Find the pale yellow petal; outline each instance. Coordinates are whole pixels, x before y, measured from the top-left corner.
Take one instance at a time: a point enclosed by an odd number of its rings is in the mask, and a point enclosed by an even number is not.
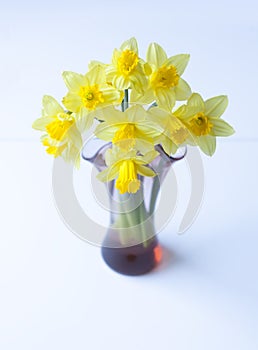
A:
[[[177,101],[181,101],[185,100],[190,97],[191,93],[191,89],[187,82],[181,78],[180,77],[178,84],[175,88],[175,93],[176,99]]]
[[[105,83],[106,79],[105,74],[105,70],[103,66],[99,65],[94,65],[92,69],[90,69],[88,73],[85,74],[85,78],[87,78],[90,86],[95,84],[100,85],[104,83]]]
[[[85,80],[84,75],[69,71],[65,71],[62,76],[67,87],[71,92],[77,92],[79,91],[81,86],[85,85]]]
[[[227,96],[223,95],[219,96],[217,96],[209,99],[205,101],[205,114],[210,117],[219,118],[224,112],[227,107],[228,103],[228,99]]]
[[[190,55],[188,54],[180,54],[171,57],[166,60],[165,65],[167,66],[172,65],[176,67],[177,73],[181,76],[183,73],[189,61],[190,57]]]
[[[90,70],[96,66],[99,66],[97,65],[104,67],[104,69],[107,65],[99,61],[95,60],[91,60],[88,65],[88,69]]]
[[[159,44],[155,43],[151,43],[148,48],[146,58],[148,62],[156,68],[158,68],[162,66],[166,60],[167,58],[167,56],[165,52],[161,46]]]
[[[79,124],[79,129],[83,132],[87,130],[92,126],[94,119],[94,112],[90,112],[85,108],[83,107],[77,115],[78,121],[77,119],[78,126]]]
[[[39,118],[34,121],[32,125],[33,128],[37,130],[44,131],[45,131],[45,127],[50,123],[53,121],[53,117],[42,117],[44,118]]]
[[[59,113],[63,113],[64,111],[64,110],[61,106],[53,97],[48,95],[44,95],[42,101],[43,108],[42,112],[42,116],[55,116]]]
[[[139,138],[151,138],[151,139],[159,135],[163,130],[163,129],[159,122],[157,121],[156,123],[151,121],[145,121],[143,122],[137,123],[135,124],[136,130],[136,137]]]
[[[144,108],[140,105],[133,105],[133,106],[127,109],[124,113],[126,114],[128,122],[130,123],[134,123],[142,121],[146,119],[147,114]]]
[[[152,169],[146,166],[142,165],[137,165],[137,173],[143,176],[154,177],[157,175]]]
[[[194,106],[182,105],[175,111],[173,113],[176,117],[182,119],[182,120],[186,120],[192,117],[199,112],[200,112],[201,108],[198,106]]]
[[[153,150],[143,155],[141,158],[147,165],[149,163],[156,158],[159,154],[156,150]]]
[[[188,100],[187,105],[191,107],[195,107],[199,108],[199,112],[200,112],[204,111],[205,107],[204,102],[200,94],[196,93],[193,93]]]
[[[65,107],[70,111],[75,113],[79,113],[80,110],[82,106],[82,101],[81,97],[77,94],[72,92],[68,92],[66,96],[64,97],[62,101]]]
[[[99,138],[105,141],[112,141],[116,132],[119,130],[119,124],[117,124],[111,125],[105,122],[103,122],[97,126],[94,132],[95,135]]]
[[[72,125],[69,129],[67,133],[67,137],[78,150],[81,150],[82,146],[82,139],[81,134],[77,128],[76,129],[76,125]]]
[[[126,49],[133,51],[138,54],[138,45],[137,40],[134,37],[130,38],[131,39],[124,41],[126,42],[123,42],[120,48],[123,52],[123,50],[128,50]]]
[[[155,100],[155,96],[153,91],[151,88],[147,88],[143,93],[139,93],[137,90],[133,89],[132,90],[130,96],[130,102],[139,102],[147,104],[151,103]]]
[[[204,135],[206,136],[201,136],[197,138],[196,139],[198,144],[200,148],[206,155],[211,156],[213,155],[216,149],[216,139],[214,136],[208,135]]]
[[[175,93],[173,90],[163,89],[162,90],[161,88],[156,91],[157,102],[159,107],[163,108],[169,111],[171,111],[175,104],[176,100]]]
[[[106,105],[114,103],[121,103],[121,92],[108,85],[105,85],[105,87],[101,86],[101,91],[103,95],[104,101],[103,106]]]
[[[212,133],[216,136],[229,136],[235,133],[234,129],[228,123],[221,119],[214,118],[210,118],[210,121],[213,125],[212,129]]]
[[[131,83],[130,80],[125,78],[121,75],[115,75],[113,78],[112,83],[115,88],[119,90],[123,90],[127,89],[131,87]]]
[[[101,181],[103,182],[107,182],[112,180],[116,178],[118,175],[119,171],[119,167],[116,165],[115,165],[107,168],[101,172],[97,174],[97,178]]]
[[[124,123],[122,122],[127,122],[128,118],[127,119],[127,114],[120,111],[116,109],[115,108],[113,105],[112,105],[99,109],[100,110],[96,111],[96,115],[98,118],[98,119],[106,122],[110,125]]]

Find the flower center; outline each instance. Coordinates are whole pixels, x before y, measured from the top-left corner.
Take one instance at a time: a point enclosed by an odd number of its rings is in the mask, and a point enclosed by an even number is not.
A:
[[[84,86],[80,88],[79,95],[81,97],[83,105],[88,109],[90,110],[94,110],[97,106],[99,104],[104,102],[103,94],[102,93],[99,89],[98,85],[94,85],[90,86]]]
[[[197,136],[201,136],[209,134],[213,126],[213,125],[209,120],[207,116],[202,112],[201,112],[199,113],[198,113],[190,120],[189,125],[192,132]]]
[[[138,63],[139,59],[136,53],[133,51],[126,49],[128,50],[124,50],[121,55],[118,59],[118,70],[122,75],[126,77],[130,75],[135,69]]]
[[[154,89],[163,88],[169,88],[173,87],[177,85],[179,80],[179,76],[177,73],[176,67],[172,65],[168,66],[164,66],[160,67],[157,71],[153,73],[153,75],[151,79],[151,84]]]
[[[140,186],[140,181],[137,177],[136,165],[135,164],[132,160],[124,160],[121,165],[119,170],[119,174],[118,178],[116,182],[116,187],[120,192],[122,194],[127,192],[130,193],[135,193],[139,190]]]
[[[126,123],[128,124],[124,124],[115,134],[112,140],[112,142],[117,144],[121,149],[128,150],[135,145],[135,128],[134,124]]]
[[[46,126],[46,130],[50,137],[55,140],[60,141],[62,141],[64,138],[66,134],[69,129],[74,123],[75,122],[73,117],[70,117],[70,119],[67,119],[67,114],[63,113],[59,113],[55,119],[55,120],[50,123]]]

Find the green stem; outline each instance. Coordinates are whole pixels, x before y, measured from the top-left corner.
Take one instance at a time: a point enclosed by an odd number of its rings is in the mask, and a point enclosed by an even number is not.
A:
[[[123,113],[129,106],[129,91],[130,90],[126,89],[124,91],[124,98],[122,102],[121,106]]]

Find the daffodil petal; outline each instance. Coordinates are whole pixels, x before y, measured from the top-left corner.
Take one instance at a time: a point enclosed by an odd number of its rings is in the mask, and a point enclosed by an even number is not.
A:
[[[124,112],[127,116],[127,119],[129,123],[133,123],[142,121],[146,119],[146,116],[147,114],[144,108],[140,105],[133,105],[133,106],[129,108]]]
[[[48,95],[44,95],[42,101],[43,108],[42,115],[45,116],[54,116],[58,114],[59,113],[63,113],[64,111],[64,110],[61,106],[53,97]]]
[[[182,120],[186,120],[192,117],[199,112],[200,112],[200,107],[198,106],[194,106],[182,105],[175,111],[173,113],[176,117],[182,119]]]
[[[163,148],[165,152],[169,155],[172,153],[173,147],[173,143],[171,139],[165,135],[164,134],[161,142]]]
[[[143,176],[154,177],[157,175],[153,170],[146,166],[142,165],[137,165],[137,173],[138,173]]]
[[[81,134],[78,129],[77,129],[75,125],[73,125],[68,129],[67,134],[67,136],[75,147],[79,150],[81,150],[82,146],[82,139]]]
[[[165,52],[161,46],[156,43],[151,43],[148,48],[146,57],[148,62],[156,68],[158,68],[166,61],[167,57],[166,53]]]
[[[77,92],[81,89],[79,88],[85,84],[85,80],[84,75],[69,71],[64,71],[62,77],[63,75],[63,79],[69,91],[70,90],[72,92]]]
[[[196,93],[193,93],[188,100],[187,105],[191,107],[196,107],[199,109],[199,113],[200,112],[204,111],[205,107],[204,102],[200,94]]]
[[[159,154],[156,150],[153,150],[143,155],[141,158],[147,165],[149,163],[156,158]]]
[[[180,54],[171,57],[166,60],[165,65],[167,66],[172,65],[176,67],[177,73],[181,76],[183,73],[189,61],[190,57],[190,55],[188,54]]]
[[[229,136],[233,134],[235,132],[232,126],[231,127],[228,123],[221,119],[214,118],[210,118],[210,120],[213,125],[212,129],[212,133],[216,136]]]
[[[85,77],[90,81],[92,85],[97,84],[97,85],[101,85],[101,84],[105,83],[105,71],[103,66],[99,65],[94,65],[92,69],[90,69],[88,73],[86,73]]]
[[[113,138],[117,130],[118,132],[119,128],[119,124],[117,124],[111,125],[105,122],[103,122],[97,126],[94,132],[95,135],[99,138],[106,141],[111,141]]]
[[[53,121],[53,117],[42,117],[37,119],[33,122],[32,127],[37,130],[44,131],[45,131],[45,127],[50,123]]]
[[[127,49],[133,51],[138,54],[138,45],[137,40],[133,37],[129,39],[122,43],[121,48],[120,46],[120,50],[122,50],[122,51]]]
[[[79,113],[80,109],[81,109],[82,101],[81,97],[79,95],[72,92],[68,92],[66,96],[64,97],[62,101],[65,107],[70,111],[75,113]]]
[[[92,126],[94,119],[94,112],[90,112],[85,108],[83,106],[77,116],[78,118],[77,122],[79,126],[79,129],[83,132],[87,130]]]
[[[216,139],[214,136],[208,135],[204,135],[206,136],[201,136],[197,138],[197,142],[200,148],[206,155],[211,156],[213,155],[216,149]]]
[[[181,78],[180,77],[178,84],[175,88],[175,93],[176,99],[177,101],[181,101],[185,100],[190,97],[191,93],[191,89],[187,82]]]
[[[175,104],[176,100],[175,93],[173,90],[163,89],[158,89],[156,92],[158,106],[168,110],[171,111]]]
[[[210,117],[219,118],[224,112],[228,104],[228,100],[227,96],[223,95],[219,96],[217,96],[209,99],[205,101],[205,114]]]
[[[97,178],[101,181],[103,182],[107,182],[112,180],[116,178],[118,176],[119,170],[119,166],[115,165],[110,167],[109,167],[104,170],[101,172],[97,174]]]
[[[130,102],[139,102],[143,103],[148,104],[154,101],[155,99],[155,97],[152,89],[148,88],[142,93],[140,93],[135,89],[132,90],[130,96]]]
[[[164,128],[164,125],[168,125],[167,124],[168,117],[169,119],[171,115],[170,111],[165,110],[158,107],[152,107],[152,108],[148,110],[148,114],[151,121],[152,121],[158,125],[162,125]]]
[[[120,103],[121,103],[121,93],[117,90],[112,87],[110,87],[107,85],[101,89],[104,99],[104,101],[103,106],[107,104],[110,104],[115,102]]]

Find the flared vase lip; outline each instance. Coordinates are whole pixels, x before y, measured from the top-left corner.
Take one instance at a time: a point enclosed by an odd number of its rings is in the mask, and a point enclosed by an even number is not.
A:
[[[183,154],[176,156],[169,156],[165,151],[162,146],[162,145],[159,144],[155,146],[156,151],[158,151],[163,159],[168,162],[172,163],[184,159],[187,153],[187,146],[184,146],[184,150]]]
[[[96,149],[96,151],[91,156],[87,157],[85,156],[84,151],[86,145],[85,143],[82,149],[81,154],[82,159],[83,159],[92,163],[93,163],[97,156],[106,148],[110,148],[112,144],[112,142],[105,142],[103,145]],[[93,138],[91,141],[95,140],[102,141],[96,137],[97,138]]]
[[[156,151],[159,152],[160,155],[166,162],[173,163],[177,161],[181,160],[186,156],[187,152],[187,146],[184,146],[184,153],[177,156],[175,155],[168,155],[163,148],[161,144],[159,144],[155,146]],[[94,162],[96,158],[104,149],[109,148],[112,146],[112,142],[106,142],[97,138],[98,137],[96,137],[92,139],[92,141],[96,141],[105,142],[104,144],[95,150],[93,154],[89,157],[85,156],[84,151],[86,144],[83,147],[81,152],[81,156],[83,159],[92,163]]]

